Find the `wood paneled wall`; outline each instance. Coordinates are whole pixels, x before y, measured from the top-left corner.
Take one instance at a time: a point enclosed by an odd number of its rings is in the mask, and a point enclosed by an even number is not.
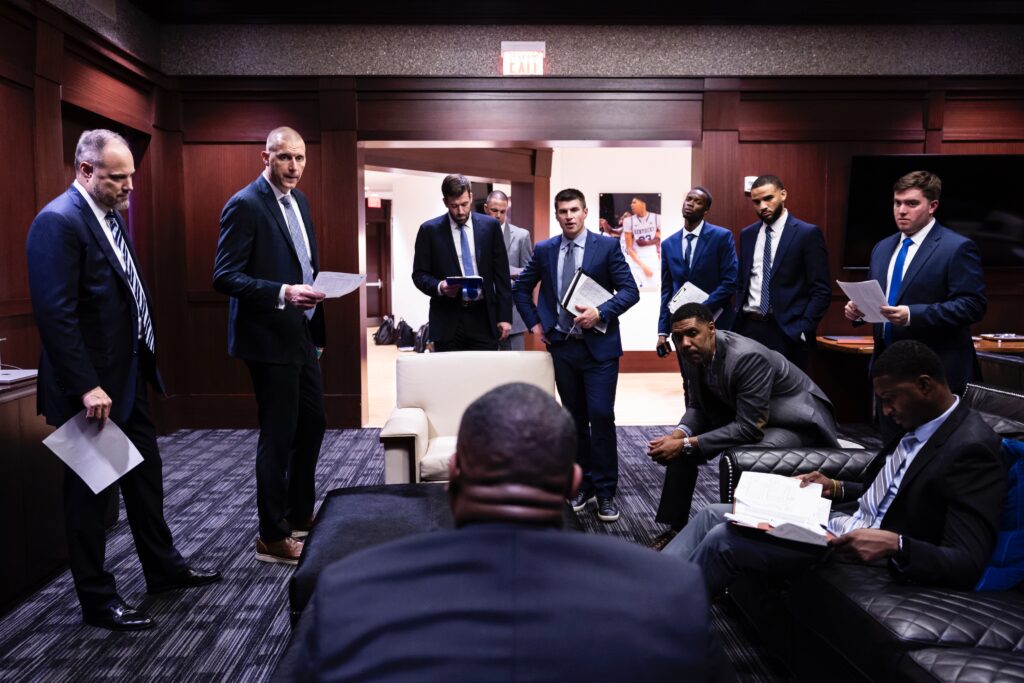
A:
[[[396,157],[437,164],[428,153],[379,148],[379,141],[490,141],[505,149],[463,150],[443,160],[474,176],[499,167],[506,170],[519,208],[530,207],[535,238],[548,232],[551,143],[560,140],[636,141],[687,140],[695,144],[693,175],[716,193],[712,219],[737,231],[756,217],[742,191],[742,177],[773,171],[786,181],[792,213],[820,225],[826,234],[833,277],[860,276],[839,269],[850,156],[868,153],[1024,153],[1024,78],[557,79],[323,78],[166,78],[40,2],[29,12],[0,3],[0,136],[24,142],[32,150],[0,168],[0,202],[0,333],[4,363],[35,367],[40,346],[31,315],[23,247],[29,224],[37,210],[68,186],[64,157],[65,119],[72,108],[128,129],[140,145],[131,223],[144,273],[155,294],[161,365],[171,394],[154,405],[161,428],[252,426],[256,419],[247,369],[226,355],[226,299],[212,291],[211,276],[221,208],[227,199],[261,172],[259,154],[266,131],[281,124],[296,127],[307,140],[309,160],[300,187],[309,197],[325,270],[363,271],[366,258],[362,168],[394,165]],[[323,360],[329,424],[334,427],[361,425],[366,415],[365,291],[327,304],[329,346]],[[1024,291],[1020,272],[989,272],[990,307],[983,328],[1021,330],[1015,309]],[[837,293],[822,329],[826,332],[848,332]],[[644,360],[631,357],[628,367],[644,369]]]

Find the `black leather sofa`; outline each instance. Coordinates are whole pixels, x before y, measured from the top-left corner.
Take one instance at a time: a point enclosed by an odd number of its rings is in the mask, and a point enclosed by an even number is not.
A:
[[[942,681],[969,682],[1024,681],[1024,591],[1021,586],[1009,591],[980,593],[894,583],[887,569],[847,564],[833,563],[809,570],[796,579],[783,582],[750,575],[730,588],[730,604],[744,614],[771,650],[778,655],[799,680],[862,681]],[[745,448],[724,452],[720,464],[721,502],[731,502],[734,487],[742,471],[772,472],[789,476],[818,469],[836,479],[857,480],[877,451],[865,449],[767,449]],[[1000,435],[1024,439],[1024,395],[970,384],[963,400],[980,412]]]

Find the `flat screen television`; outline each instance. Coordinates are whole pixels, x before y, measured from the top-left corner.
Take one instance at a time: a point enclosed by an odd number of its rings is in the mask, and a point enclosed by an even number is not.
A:
[[[892,186],[899,177],[914,170],[928,170],[942,179],[942,191],[936,216],[938,222],[974,240],[978,244],[984,268],[1024,268],[1024,200],[1020,194],[1022,183],[1016,174],[1024,170],[1024,155],[887,155],[883,156],[853,156],[851,163],[843,262],[844,268],[868,268],[872,248],[878,241],[897,232],[892,210]]]

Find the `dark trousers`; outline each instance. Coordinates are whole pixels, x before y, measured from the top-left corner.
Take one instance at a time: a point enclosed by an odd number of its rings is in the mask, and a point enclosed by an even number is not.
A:
[[[315,501],[315,469],[326,426],[321,372],[312,341],[307,339],[303,362],[298,364],[276,364],[248,362],[258,406],[260,430],[256,459],[257,501],[260,537],[267,542],[278,541],[290,535],[292,523],[303,523],[313,514]]]
[[[779,352],[800,369],[806,372],[809,358],[809,345],[813,340],[794,340],[783,331],[773,316],[765,320],[757,320],[751,317],[746,312],[740,311],[733,326],[733,331],[759,342],[768,348]]]
[[[70,566],[76,590],[83,610],[94,611],[104,607],[117,597],[114,575],[104,569],[106,540],[105,521],[107,511],[120,488],[127,517],[147,585],[153,585],[168,581],[187,566],[186,562],[174,547],[171,533],[163,514],[162,463],[157,445],[155,429],[149,413],[146,383],[139,372],[135,400],[132,412],[126,421],[114,421],[143,456],[143,462],[128,472],[115,484],[96,494],[69,468],[65,466],[64,487],[64,513]]]
[[[434,352],[481,350],[498,350],[497,327],[491,328],[486,301],[477,301],[466,304],[461,310],[454,336],[446,340],[434,340]]]
[[[571,338],[563,341],[554,341],[548,347],[553,361],[557,390],[564,406],[573,417],[578,435],[577,462],[583,471],[583,487],[595,489],[597,495],[612,497],[616,492],[618,474],[617,445],[614,414],[614,406],[619,366],[618,358],[604,361],[595,361],[584,341]]]
[[[656,518],[657,522],[678,530],[686,526],[690,512],[700,464],[717,456],[718,453],[709,454],[691,453],[690,456],[681,455],[667,465],[664,482]],[[751,446],[770,448],[777,447],[797,447],[814,445],[819,439],[815,434],[798,432],[793,430],[773,427],[763,429],[763,440]]]

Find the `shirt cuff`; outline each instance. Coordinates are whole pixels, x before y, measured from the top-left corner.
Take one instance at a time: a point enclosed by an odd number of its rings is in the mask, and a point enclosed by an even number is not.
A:
[[[677,429],[683,431],[685,435],[689,437],[693,437],[693,433],[689,426],[682,424],[677,425]]]
[[[441,290],[442,285],[444,284],[445,280],[441,279],[443,280],[440,280],[437,286],[437,292],[439,296],[443,296],[443,292]]]
[[[286,304],[285,298],[286,284],[282,284],[281,289],[280,287],[276,308],[280,310],[285,308]]]
[[[911,318],[909,306],[908,307],[907,321],[905,326],[909,327],[911,323]]]

